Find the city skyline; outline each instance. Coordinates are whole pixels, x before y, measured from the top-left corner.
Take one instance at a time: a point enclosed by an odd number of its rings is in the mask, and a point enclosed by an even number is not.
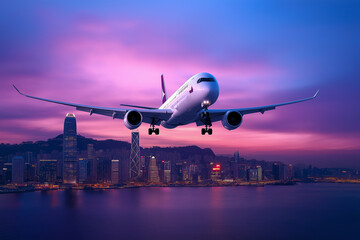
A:
[[[18,3],[1,3],[1,19],[10,25],[0,25],[0,30],[6,37],[0,39],[1,56],[0,87],[2,113],[0,117],[0,142],[19,143],[23,141],[47,139],[60,133],[64,115],[68,112],[74,112],[77,116],[79,133],[88,137],[129,141],[130,132],[121,121],[74,111],[70,108],[24,99],[12,89],[11,82],[28,93],[71,102],[118,107],[120,103],[131,104],[145,104],[158,108],[161,102],[160,75],[164,73],[168,94],[172,93],[189,77],[199,72],[208,71],[218,79],[220,87],[219,101],[214,108],[229,107],[247,107],[296,99],[310,94],[317,89],[322,90],[316,101],[282,108],[275,111],[245,117],[241,128],[231,132],[222,129],[221,123],[214,124],[214,135],[210,137],[199,135],[200,128],[190,125],[171,130],[161,128],[161,136],[146,136],[148,125],[144,123],[140,128],[142,147],[195,145],[213,149],[216,154],[230,154],[239,150],[244,156],[267,160],[277,160],[289,163],[298,162],[321,166],[341,164],[345,166],[359,167],[360,142],[359,112],[356,105],[360,98],[357,92],[360,75],[356,56],[360,53],[358,27],[359,23],[358,4],[335,1],[331,4],[314,1],[310,8],[306,2],[288,3],[280,6],[266,5],[262,10],[248,2],[225,5],[217,3],[207,3],[205,13],[196,10],[205,6],[199,3],[187,3],[181,6],[156,2],[151,4],[143,2],[144,8],[138,8],[138,4],[113,2],[101,4],[101,11],[98,4],[73,5],[57,2],[41,4],[24,2],[19,10]]]

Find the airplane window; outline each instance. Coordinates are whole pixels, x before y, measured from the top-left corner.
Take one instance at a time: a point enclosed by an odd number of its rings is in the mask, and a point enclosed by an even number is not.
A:
[[[214,82],[214,79],[212,78],[201,78],[199,79],[198,79],[197,83],[204,82]]]

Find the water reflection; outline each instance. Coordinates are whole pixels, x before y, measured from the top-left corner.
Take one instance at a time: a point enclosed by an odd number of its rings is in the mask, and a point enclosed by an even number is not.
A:
[[[77,190],[38,192],[19,194],[8,194],[0,195],[0,227],[1,239],[29,239],[46,240],[53,236],[52,240],[63,239],[85,239],[89,240],[110,239],[154,239],[161,240],[170,239],[174,240],[187,239],[276,239],[289,239],[289,236],[302,236],[302,239],[341,239],[346,238],[353,239],[358,230],[355,226],[358,222],[355,217],[360,215],[360,209],[359,205],[360,193],[358,185],[303,185],[287,187],[265,186],[265,188],[235,187],[213,188],[147,188],[81,192]]]
[[[64,202],[66,207],[73,209],[77,208],[79,203],[78,195],[78,191],[69,189],[64,191]]]

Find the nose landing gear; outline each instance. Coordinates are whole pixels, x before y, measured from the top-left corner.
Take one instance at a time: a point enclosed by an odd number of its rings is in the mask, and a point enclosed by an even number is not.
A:
[[[212,125],[209,113],[207,111],[207,107],[205,104],[204,109],[204,110],[201,114],[201,120],[204,124],[205,126],[206,127],[201,129],[201,134],[204,135],[207,133],[210,135],[212,135],[212,131],[213,132],[211,128]]]

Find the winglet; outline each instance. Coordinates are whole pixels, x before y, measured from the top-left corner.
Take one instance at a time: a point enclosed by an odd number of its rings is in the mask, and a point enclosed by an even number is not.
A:
[[[24,94],[19,91],[17,87],[13,84],[12,84],[15,89],[19,94],[24,95]]]
[[[318,91],[314,94],[313,98],[317,97],[317,96],[319,92],[319,90],[316,90]]]

